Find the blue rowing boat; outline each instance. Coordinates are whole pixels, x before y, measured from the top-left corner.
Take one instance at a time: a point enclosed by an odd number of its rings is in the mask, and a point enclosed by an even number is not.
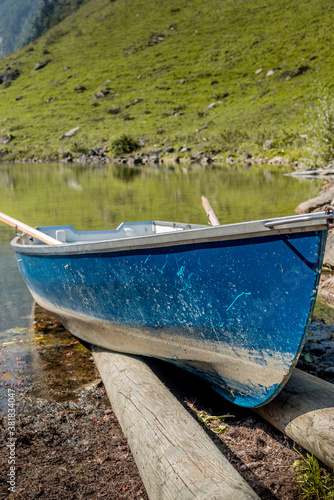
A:
[[[333,208],[325,212],[212,227],[166,222],[141,222],[123,223],[115,230],[78,232],[70,226],[39,227],[38,232],[51,240],[47,244],[26,233],[15,238],[11,244],[16,254],[19,269],[35,300],[58,318],[65,327],[80,339],[115,351],[160,358],[199,375],[227,399],[241,406],[254,407],[267,403],[282,389],[298,359],[306,337],[317,293],[328,228],[333,221]]]

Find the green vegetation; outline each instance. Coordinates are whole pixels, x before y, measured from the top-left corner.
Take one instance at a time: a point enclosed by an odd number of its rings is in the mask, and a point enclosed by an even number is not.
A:
[[[317,458],[312,454],[307,453],[305,457],[300,453],[301,459],[294,462],[293,467],[296,473],[297,481],[298,486],[302,495],[301,498],[307,500],[327,500],[334,499],[334,474],[327,471],[319,465]]]
[[[198,412],[197,417],[205,426],[216,434],[221,434],[225,432],[227,428],[228,427],[220,422],[224,422],[226,418],[230,418],[235,416],[229,414],[225,415],[217,416],[210,415],[206,413],[199,413]]]
[[[13,136],[8,144],[0,145],[4,160],[16,158],[60,158],[69,152],[88,151],[94,147],[106,147],[123,134],[139,142],[144,150],[175,146],[190,146],[195,150],[215,153],[226,157],[230,152],[242,155],[246,150],[254,155],[287,156],[292,160],[307,155],[305,133],[307,126],[306,112],[321,96],[318,89],[321,84],[331,93],[334,85],[332,60],[334,5],[330,0],[308,0],[307,5],[300,0],[283,0],[279,4],[274,0],[146,0],[87,0],[78,10],[28,46],[0,61],[0,75],[5,73],[8,66],[21,72],[15,80],[3,82],[0,90],[0,134]],[[63,137],[64,132],[80,126],[74,137]],[[35,65],[49,60],[48,65],[34,72]],[[271,148],[263,151],[264,142]]]
[[[127,155],[139,149],[140,147],[140,143],[128,135],[123,134],[118,138],[116,138],[111,141],[110,148],[112,154],[116,156]]]
[[[322,96],[310,111],[309,114],[309,123],[307,129],[307,143],[309,152],[306,163],[323,167],[334,161],[334,97],[325,90],[323,90],[320,95]]]

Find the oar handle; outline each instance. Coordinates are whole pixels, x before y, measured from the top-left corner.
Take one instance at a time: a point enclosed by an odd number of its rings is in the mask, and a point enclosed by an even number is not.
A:
[[[41,241],[45,243],[50,245],[61,244],[61,242],[40,231],[29,226],[1,212],[0,213],[0,221],[1,221],[8,225],[16,228],[24,233],[28,234]]]
[[[219,226],[220,224],[218,219],[214,212],[208,199],[204,196],[202,196],[201,199],[203,207],[207,214],[208,219],[210,222],[212,226]]]

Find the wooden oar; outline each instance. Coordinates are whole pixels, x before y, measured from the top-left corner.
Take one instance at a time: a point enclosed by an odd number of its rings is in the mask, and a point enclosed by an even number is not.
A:
[[[218,226],[220,225],[219,221],[212,208],[210,203],[206,197],[202,195],[201,199],[203,207],[207,214],[209,220],[212,226]]]
[[[14,227],[23,232],[49,245],[61,244],[61,242],[40,231],[29,226],[5,214],[0,211],[0,221],[4,222],[10,226]]]

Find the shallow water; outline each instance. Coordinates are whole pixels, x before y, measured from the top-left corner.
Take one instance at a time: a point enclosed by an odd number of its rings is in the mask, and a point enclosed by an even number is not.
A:
[[[79,230],[116,228],[122,221],[149,220],[162,220],[206,224],[206,216],[201,204],[201,194],[208,197],[221,223],[229,223],[294,214],[295,207],[301,202],[314,196],[320,191],[323,180],[298,179],[284,176],[282,169],[272,166],[224,166],[205,168],[195,165],[174,167],[170,166],[134,168],[115,165],[109,166],[87,166],[67,164],[0,164],[0,210],[32,226],[69,224]],[[43,378],[43,368],[36,355],[33,341],[35,334],[30,332],[32,299],[17,269],[14,255],[8,242],[15,236],[15,230],[0,223],[0,412],[6,396],[6,383],[27,384],[36,371]]]

